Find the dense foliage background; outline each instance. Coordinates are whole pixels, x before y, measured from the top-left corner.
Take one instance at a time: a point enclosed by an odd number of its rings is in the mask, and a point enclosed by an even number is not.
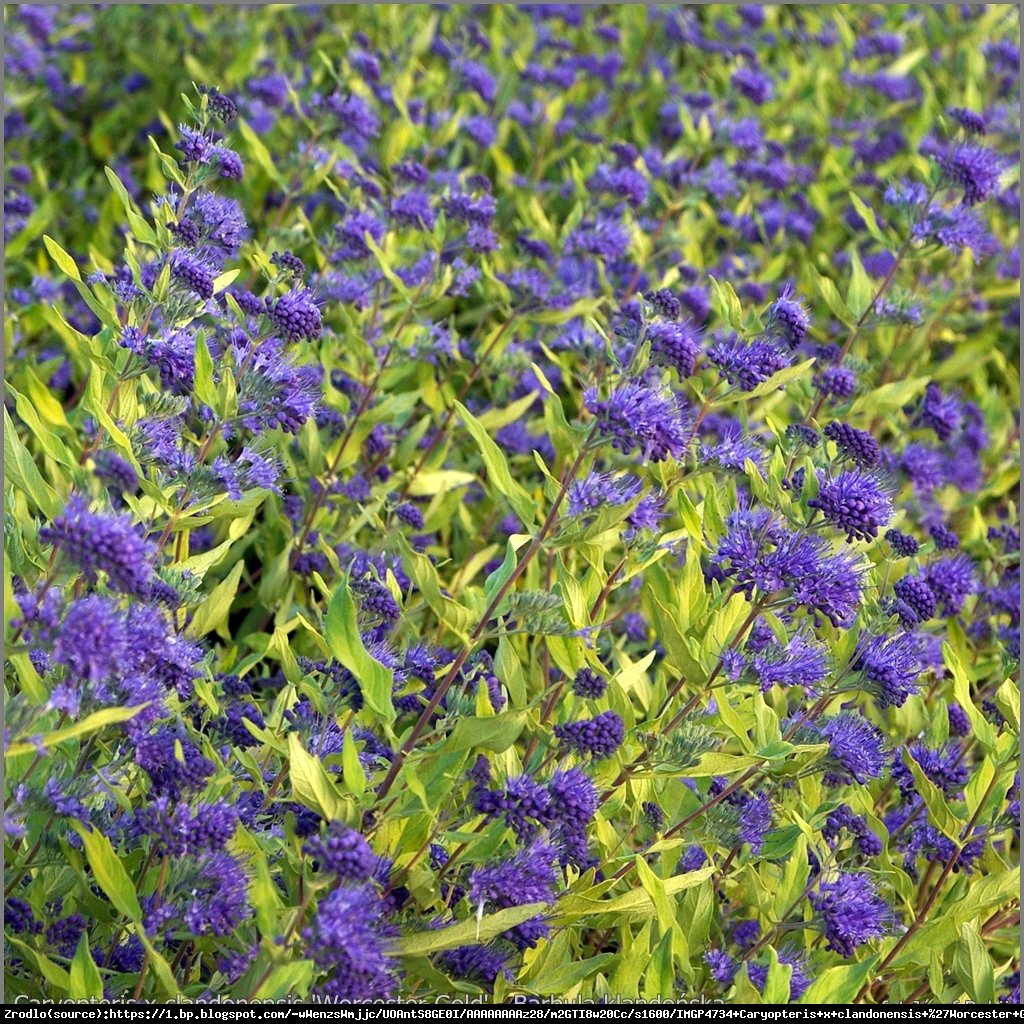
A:
[[[744,1002],[1019,1001],[1019,533],[1018,529],[1019,15],[1011,5],[774,7],[595,6],[8,6],[5,96],[5,997],[188,998],[709,998]]]

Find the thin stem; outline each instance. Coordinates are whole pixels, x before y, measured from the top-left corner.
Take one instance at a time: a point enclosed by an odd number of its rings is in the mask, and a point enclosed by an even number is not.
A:
[[[367,386],[356,410],[346,427],[335,456],[329,466],[324,485],[318,492],[314,501],[307,514],[290,559],[293,564],[312,528],[313,523],[325,500],[328,492],[327,483],[335,474],[357,424],[372,400],[385,370],[395,349],[394,341],[388,347],[371,381]],[[415,310],[417,303],[430,279],[428,274],[410,300],[407,307],[393,333],[396,339],[408,324]]]
[[[11,794],[4,800],[4,809],[6,810],[14,799],[18,788],[26,783],[40,763],[45,757],[49,756],[49,751],[38,752],[26,771],[12,789]],[[66,711],[62,711],[55,724],[53,731],[55,732],[59,730],[67,719],[68,716]]]
[[[539,531],[532,540],[510,576],[494,596],[483,613],[468,642],[462,649],[422,712],[409,735],[398,751],[378,792],[377,799],[382,800],[390,790],[408,755],[425,731],[431,718],[457,677],[478,641],[485,632],[491,619],[514,585],[526,570],[555,524],[562,503],[587,454],[596,429],[596,425],[591,428],[574,461],[564,475],[558,492]]]
[[[305,916],[307,910],[313,898],[313,894],[310,890],[302,900],[283,940],[282,946],[287,947]],[[271,961],[254,984],[250,992],[250,999],[255,996],[278,964],[275,960]]]
[[[133,996],[135,1002],[140,999],[148,971],[150,960],[150,954],[147,948]],[[170,864],[170,858],[165,856],[162,860],[155,898],[155,904],[159,904],[162,896]]]
[[[874,985],[881,981],[886,970],[924,924],[946,881],[956,865],[962,852],[968,841],[982,811],[1000,778],[1001,771],[996,771],[985,792],[963,832],[963,837],[945,863],[940,875],[921,910],[917,913],[913,922],[882,961],[877,970],[876,978],[864,985],[853,1002],[858,1003],[864,999]]]
[[[399,491],[399,500],[404,499],[414,481],[446,436],[456,412],[454,401],[446,411],[442,422],[406,479]],[[520,314],[521,310],[514,310],[500,328],[473,365],[469,374],[459,391],[455,401],[461,402],[465,398],[474,382],[486,363],[491,353]]]

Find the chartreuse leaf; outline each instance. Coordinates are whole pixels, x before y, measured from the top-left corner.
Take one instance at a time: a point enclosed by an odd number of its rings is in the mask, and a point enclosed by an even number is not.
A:
[[[228,637],[225,628],[244,569],[244,562],[239,560],[224,579],[220,581],[196,609],[187,631],[189,636],[200,637],[216,629],[223,636]]]
[[[239,119],[238,124],[239,131],[249,148],[256,163],[272,181],[279,185],[283,184],[283,179],[275,166],[269,150],[254,130],[245,120]]]
[[[395,719],[395,709],[392,701],[393,685],[393,672],[371,656],[364,646],[357,624],[357,612],[347,578],[340,581],[331,599],[325,616],[324,637],[334,657],[354,675],[359,684],[366,706],[375,712],[380,720],[390,728]]]
[[[180,996],[181,992],[169,963],[154,945],[141,924],[137,923],[132,925],[132,929],[141,941],[146,951],[149,965],[157,979],[161,990],[171,999],[175,999]]]
[[[781,369],[750,391],[735,391],[716,400],[717,405],[729,404],[763,396],[771,393],[804,376],[816,361],[812,358],[798,364]]]
[[[89,830],[82,822],[72,821],[71,825],[81,838],[86,857],[97,883],[119,912],[132,921],[141,921],[142,913],[134,886],[124,866],[106,836],[96,829]]]
[[[850,417],[866,411],[876,415],[891,412],[902,408],[918,396],[925,388],[929,381],[929,377],[917,377],[885,384],[855,399],[850,409]]]
[[[19,417],[37,439],[46,455],[68,468],[75,468],[77,464],[58,437],[40,418],[35,401],[31,401],[8,383],[7,388],[15,397],[15,408]]]
[[[81,281],[81,275],[73,258],[53,239],[49,235],[44,235],[43,240],[46,248],[51,257],[63,273],[74,281]]]
[[[50,519],[57,518],[63,506],[54,489],[44,480],[37,467],[33,458],[19,438],[10,417],[5,407],[3,415],[4,431],[4,470],[6,479],[26,494],[41,512]]]
[[[642,855],[637,855],[634,862],[640,882],[653,904],[657,917],[660,930],[663,935],[671,933],[675,919],[675,907],[666,890],[664,881],[649,867]]]
[[[768,958],[767,975],[762,997],[765,1004],[779,1005],[790,1002],[790,985],[792,973],[792,966],[788,964],[782,964],[779,960],[777,951],[770,944],[765,951]]]
[[[944,643],[942,648],[944,660],[953,677],[953,691],[957,702],[970,719],[972,734],[984,751],[990,751],[995,743],[996,735],[993,727],[976,706],[971,695],[968,677],[960,659],[953,647],[948,643]]]
[[[1020,695],[1018,685],[1011,679],[1006,679],[1000,686],[995,695],[995,704],[1013,730],[1016,735],[1020,735]]]
[[[314,976],[315,966],[312,960],[294,960],[275,967],[264,982],[252,994],[252,998],[271,1001],[279,1000],[286,995],[305,996]]]
[[[548,904],[540,902],[505,909],[479,918],[472,918],[451,926],[400,937],[394,943],[395,952],[402,957],[420,956],[465,945],[482,943],[534,917],[542,915],[549,909]]]
[[[297,733],[293,732],[288,735],[289,775],[295,797],[304,805],[316,811],[328,821],[346,818],[347,805],[320,759],[310,754],[304,749]]]
[[[507,499],[523,524],[528,527],[532,526],[536,517],[536,505],[521,486],[513,477],[504,454],[472,413],[461,402],[455,402],[456,408],[470,434],[476,442],[488,474],[488,479],[495,489]]]
[[[147,244],[153,244],[157,243],[157,237],[145,219],[138,214],[125,187],[115,172],[109,166],[104,169],[109,182],[120,201],[132,232],[136,239]]]
[[[491,751],[499,753],[509,749],[516,741],[525,726],[527,717],[524,711],[509,711],[489,717],[459,717],[443,748],[446,753],[478,749]]]
[[[819,974],[800,998],[799,1002],[804,1005],[817,1004],[850,1004],[866,980],[871,976],[879,956],[875,954],[858,963],[831,967]]]
[[[857,213],[866,224],[869,232],[875,240],[887,246],[891,244],[889,240],[879,227],[875,212],[854,193],[850,191],[849,198]]]
[[[202,332],[197,332],[195,340],[195,352],[194,391],[199,400],[212,410],[218,408],[218,395],[214,379],[214,365],[209,349]]]
[[[849,326],[853,324],[856,318],[851,309],[842,298],[836,285],[831,279],[819,274],[815,278],[818,290],[829,309],[841,322]]]
[[[64,429],[70,428],[63,406],[56,398],[30,367],[24,367],[23,372],[26,388],[26,393],[42,419],[54,426]]]
[[[732,285],[727,281],[721,282],[712,276],[711,280],[713,293],[712,298],[713,305],[718,316],[736,330],[741,330],[743,317],[741,303]]]
[[[88,934],[84,932],[80,938],[76,952],[70,964],[68,994],[72,999],[85,1000],[94,999],[100,1001],[103,997],[103,983],[96,965],[92,958],[89,947]]]
[[[559,900],[554,915],[556,922],[567,923],[584,918],[597,917],[605,921],[610,915],[618,923],[643,920],[655,911],[653,900],[645,889],[637,888],[607,900],[571,893]],[[683,891],[700,885],[714,873],[714,865],[708,865],[695,871],[682,874],[663,880],[664,892],[669,897]]]
[[[969,899],[952,891],[952,899],[936,907],[931,918],[906,944],[890,965],[895,971],[907,963],[927,964],[930,954],[936,949],[944,949],[957,939],[961,925],[976,920],[981,915],[1020,897],[1020,866],[1016,865],[1012,868],[971,881]]]
[[[59,992],[68,992],[71,986],[71,982],[68,971],[59,966],[43,953],[36,950],[30,945],[13,935],[5,935],[5,942],[20,952],[28,963],[34,966],[38,976]]]
[[[352,729],[347,729],[344,734],[343,741],[342,758],[343,778],[347,788],[358,797],[362,796],[365,791],[367,782],[366,775],[359,760]]]
[[[954,947],[953,962],[954,972],[975,1003],[983,1005],[992,1005],[995,1001],[995,991],[993,967],[986,944],[972,924],[966,923],[960,927],[960,938]]]
[[[106,708],[92,713],[81,721],[38,737],[38,741],[44,748],[49,749],[66,740],[88,736],[99,731],[108,725],[129,720],[145,707],[144,704],[125,708],[119,707]],[[15,741],[8,745],[4,752],[4,758],[19,756],[37,749],[37,742],[23,741]]]
[[[914,757],[904,751],[904,760],[913,774],[915,781],[915,787],[927,806],[930,818],[945,836],[955,841],[959,840],[963,827],[963,822],[955,815],[942,791],[932,783]]]
[[[396,548],[402,556],[405,569],[428,605],[442,623],[465,643],[468,639],[475,622],[472,612],[455,601],[442,590],[437,568],[426,555],[413,549],[404,536],[399,535],[395,541]]]
[[[855,247],[851,247],[850,254],[851,277],[845,301],[857,319],[861,319],[870,308],[873,298],[874,292],[872,284],[862,265],[859,255]]]

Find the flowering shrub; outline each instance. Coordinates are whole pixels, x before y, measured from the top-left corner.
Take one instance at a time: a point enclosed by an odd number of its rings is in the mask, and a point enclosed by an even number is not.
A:
[[[431,999],[456,995],[724,999],[740,1002],[1018,1001],[1019,699],[1017,20],[1011,7],[386,6],[22,7],[7,8],[5,516],[6,997]]]

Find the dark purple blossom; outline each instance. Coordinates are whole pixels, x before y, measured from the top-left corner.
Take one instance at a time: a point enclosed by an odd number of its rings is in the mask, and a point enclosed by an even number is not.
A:
[[[821,484],[818,496],[808,502],[808,506],[819,510],[825,519],[846,532],[848,541],[855,539],[871,540],[892,517],[893,509],[890,495],[883,489],[879,479],[856,470],[849,470]]]
[[[951,146],[939,156],[939,164],[947,179],[963,188],[963,204],[974,205],[991,197],[997,189],[1006,162],[993,150],[975,143],[963,143]]]
[[[383,916],[383,904],[375,890],[369,884],[357,886],[338,885],[319,901],[312,925],[302,933],[312,958],[322,970],[329,972],[327,979],[321,982],[316,991],[320,996],[341,1001],[366,1001],[389,998],[394,993],[396,964],[389,954],[388,929]]]
[[[684,415],[676,396],[662,393],[640,384],[628,383],[619,387],[605,400],[600,400],[595,389],[588,389],[583,396],[587,408],[596,418],[598,430],[605,437],[610,439],[612,446],[627,454],[638,448],[646,461],[657,462],[670,458],[681,459],[685,453],[689,435],[684,424]]]
[[[142,537],[129,516],[110,513],[90,512],[86,500],[80,496],[74,496],[69,501],[63,513],[48,526],[40,530],[40,539],[45,543],[51,544],[75,563],[90,582],[95,582],[99,571],[105,573],[111,585],[122,592],[137,596],[145,596],[152,576],[151,560],[155,550],[153,545]]]
[[[861,643],[853,663],[854,670],[862,672],[878,699],[881,707],[902,707],[908,697],[918,692],[917,680],[923,668],[918,643],[915,637],[907,632],[891,638],[880,636],[870,636]]]
[[[758,338],[748,344],[734,334],[718,338],[707,350],[707,358],[718,367],[720,376],[743,391],[751,391],[788,365],[790,360],[788,354],[768,338]]]
[[[870,433],[845,423],[834,421],[823,430],[824,436],[835,443],[840,453],[864,468],[871,468],[879,464],[882,455],[878,443]]]
[[[267,300],[266,313],[277,330],[290,341],[313,340],[319,337],[322,330],[322,318],[320,309],[312,293],[306,289],[300,288],[284,294],[275,300]]]
[[[828,943],[828,948],[850,958],[858,946],[884,936],[892,920],[892,911],[879,895],[874,883],[868,875],[861,873],[840,873],[834,881],[821,883],[817,891],[811,895],[810,902],[820,918]]]
[[[924,569],[923,578],[934,595],[941,613],[945,616],[955,615],[960,612],[967,597],[977,591],[977,580],[972,562],[964,555],[956,555],[937,560]]]
[[[333,875],[341,882],[365,882],[371,877],[377,860],[366,840],[357,832],[349,828],[339,821],[334,821],[329,824],[325,835],[310,837],[303,847],[303,852],[315,861],[319,870]]]
[[[837,784],[843,784],[851,780],[862,783],[881,776],[886,764],[883,738],[879,729],[861,715],[854,713],[842,713],[829,719],[817,729],[829,745],[827,759],[831,780]]]
[[[612,756],[621,744],[625,735],[624,725],[620,716],[615,711],[607,711],[591,719],[555,726],[554,734],[564,748],[573,750],[582,756],[587,756],[599,759]]]

